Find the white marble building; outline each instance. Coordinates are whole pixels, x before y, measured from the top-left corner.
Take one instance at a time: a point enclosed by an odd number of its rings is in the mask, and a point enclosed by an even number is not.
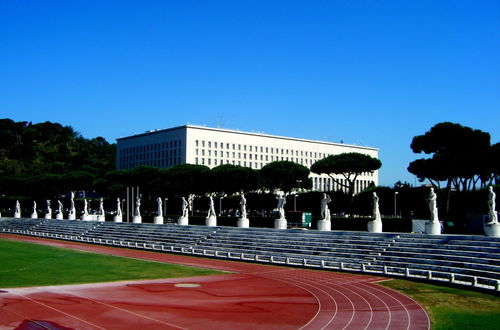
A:
[[[166,168],[185,163],[205,165],[212,168],[221,164],[234,164],[259,169],[268,163],[279,160],[289,160],[310,167],[314,162],[329,155],[350,152],[356,152],[366,154],[378,158],[378,149],[376,148],[302,139],[216,128],[189,125],[156,130],[117,139],[117,150],[116,169],[129,169],[136,166],[145,165]],[[328,176],[311,174],[313,182],[313,190],[325,191],[341,189]],[[373,173],[367,173],[358,177],[356,184],[356,192],[363,190],[371,183],[378,184],[378,170]]]

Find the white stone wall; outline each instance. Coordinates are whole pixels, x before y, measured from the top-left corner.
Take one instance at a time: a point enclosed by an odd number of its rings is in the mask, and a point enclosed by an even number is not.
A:
[[[117,140],[117,169],[129,168],[139,165],[149,165],[164,168],[183,163],[200,164],[211,168],[223,164],[233,164],[258,169],[273,161],[282,160],[289,160],[309,167],[316,161],[329,155],[350,152],[358,152],[378,158],[378,149],[373,148],[334,143],[268,135],[230,130],[187,125],[170,129],[153,131]],[[328,176],[311,174],[313,182],[313,189],[321,191],[341,189]],[[372,182],[378,186],[378,170],[374,173],[367,173],[358,177],[356,192],[363,190]]]

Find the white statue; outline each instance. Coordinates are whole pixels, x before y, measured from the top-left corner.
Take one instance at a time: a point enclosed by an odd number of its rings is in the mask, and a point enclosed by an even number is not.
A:
[[[134,215],[138,217],[142,216],[141,215],[140,212],[140,208],[141,202],[139,197],[136,198],[135,209],[135,213]]]
[[[374,221],[381,221],[381,217],[379,207],[379,198],[376,193],[377,192],[373,192],[373,215]]]
[[[51,201],[49,200],[46,201],[47,209],[47,214],[51,214],[52,212],[51,205]]]
[[[321,216],[323,220],[325,220],[330,221],[331,219],[330,211],[328,207],[328,205],[331,201],[331,197],[325,193],[323,193],[323,197],[321,201]]]
[[[243,193],[241,193],[240,204],[241,218],[245,219],[247,218],[246,207],[246,199]]]
[[[284,193],[280,192],[278,192],[276,198],[278,201],[277,205],[277,209],[279,214],[279,219],[281,220],[285,220],[285,212],[284,207],[286,203],[286,199]]]
[[[157,216],[159,217],[163,216],[162,204],[162,200],[159,196],[157,199],[157,206],[158,204],[157,211]]]
[[[36,201],[33,201],[33,208],[31,216],[31,218],[38,218],[37,209],[36,211],[37,205]]]
[[[428,202],[431,215],[431,222],[435,223],[439,223],[438,213],[437,204],[437,196],[435,193],[433,188],[430,188],[430,192],[429,197],[427,200]]]
[[[86,216],[88,215],[88,203],[86,199],[84,199],[84,206],[83,215]]]
[[[492,186],[489,186],[489,191],[488,206],[489,210],[488,212],[489,220],[488,224],[498,223],[498,215],[496,211],[496,195],[494,191]]]
[[[19,213],[19,215],[21,211],[20,210],[20,202],[17,200],[16,199],[15,213]]]
[[[63,205],[59,199],[58,201],[58,214],[62,214],[64,212],[62,211]]]
[[[99,209],[99,215],[101,216],[105,216],[105,213],[103,203],[103,199],[101,196],[100,200]]]
[[[117,216],[122,216],[121,203],[120,198],[117,198],[117,203],[116,210],[117,208],[116,215]]]
[[[192,194],[191,193],[188,197],[188,209],[191,211],[193,211],[193,209],[194,195]]]
[[[75,216],[76,214],[76,210],[74,200],[74,193],[75,192],[71,191],[70,196],[70,210],[69,212],[70,218]]]
[[[187,200],[183,197],[182,198],[182,216],[180,217],[185,218],[189,217],[188,216],[188,207],[189,205]]]
[[[207,218],[216,217],[215,209],[214,206],[214,202],[212,196],[210,196],[209,199],[209,208]]]

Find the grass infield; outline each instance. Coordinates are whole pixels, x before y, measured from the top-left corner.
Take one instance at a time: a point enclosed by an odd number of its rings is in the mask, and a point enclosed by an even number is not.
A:
[[[206,269],[124,258],[59,248],[23,242],[19,242],[0,239],[0,288],[36,286],[106,282],[125,280],[132,280],[170,278],[211,275],[224,273],[223,272]]]
[[[492,295],[484,293],[448,287],[397,279],[380,282],[380,284],[405,294],[409,296],[421,304],[427,311],[431,319],[431,325],[433,330],[453,329],[499,329],[500,325],[500,297],[496,295]]]

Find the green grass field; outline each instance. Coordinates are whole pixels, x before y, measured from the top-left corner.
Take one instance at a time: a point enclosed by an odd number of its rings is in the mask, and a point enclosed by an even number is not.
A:
[[[224,272],[205,269],[124,258],[57,248],[35,244],[5,240],[0,240],[0,288],[36,286],[105,282],[136,279],[147,279],[170,278],[219,274]]]
[[[483,330],[500,328],[500,296],[473,291],[457,289],[449,287],[409,281],[397,279],[381,282],[380,284],[405,294],[411,297],[422,305],[428,312],[431,319],[432,329],[438,330],[451,329],[479,329]]]

